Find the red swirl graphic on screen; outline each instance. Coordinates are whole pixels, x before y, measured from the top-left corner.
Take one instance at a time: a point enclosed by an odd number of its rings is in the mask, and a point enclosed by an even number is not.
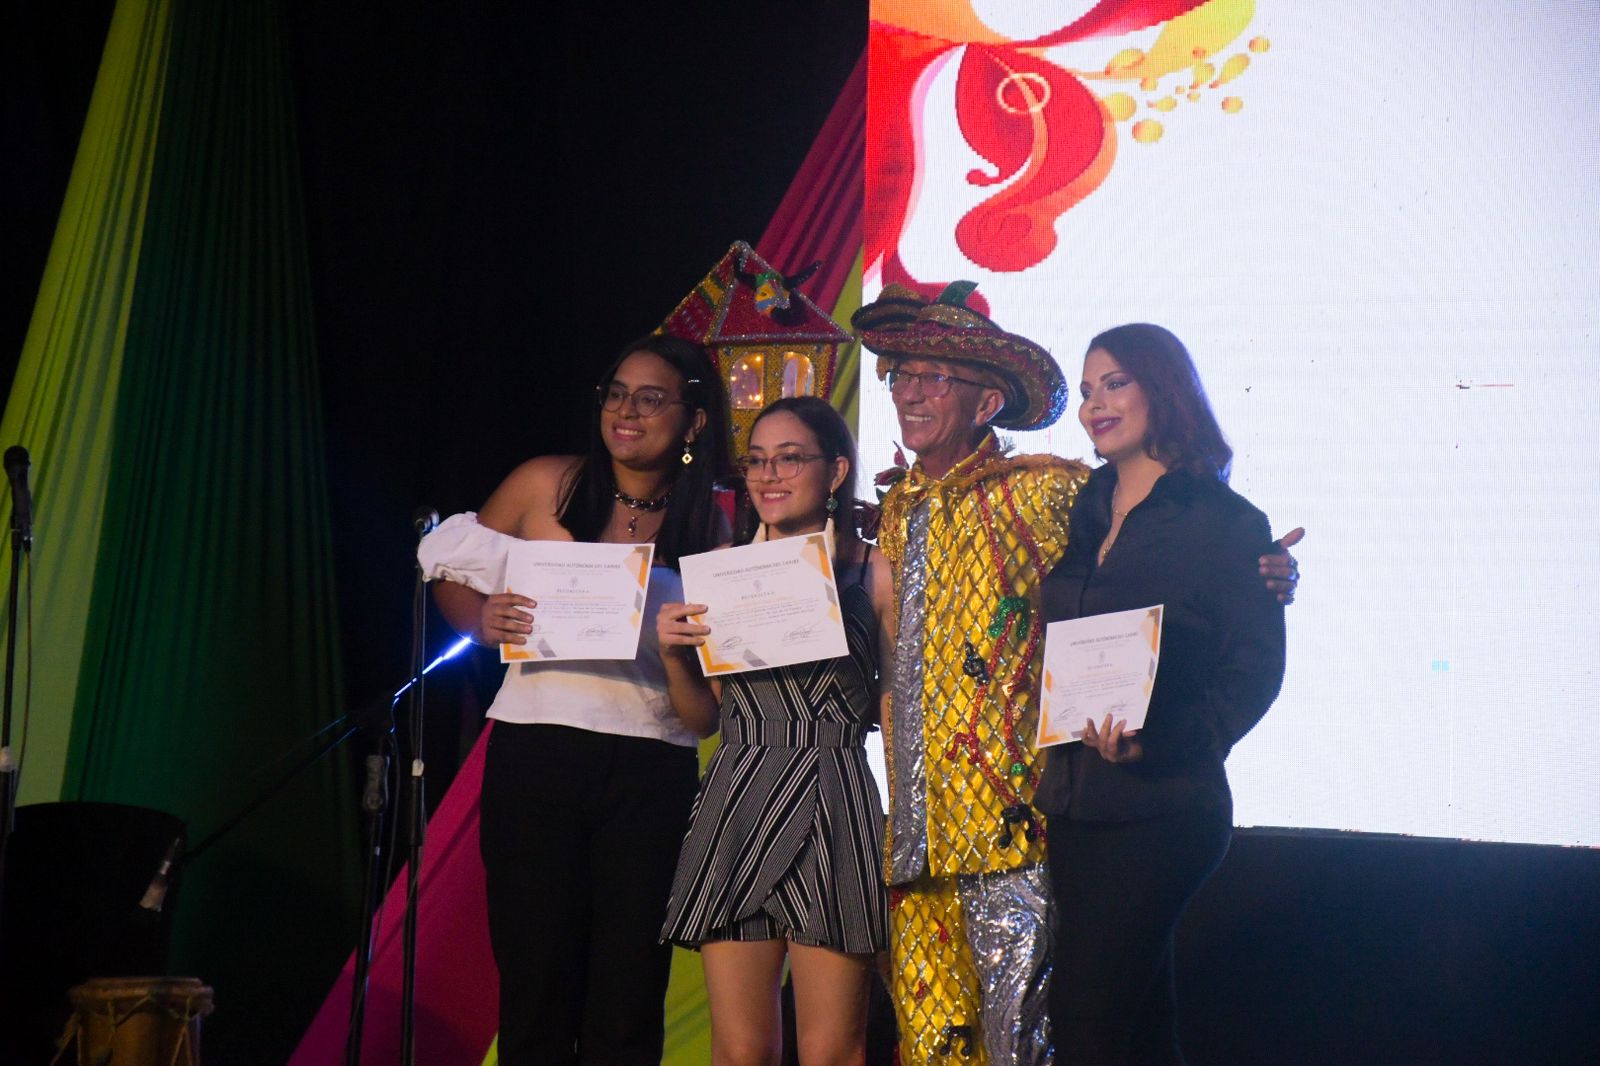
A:
[[[942,4],[875,0],[871,27],[865,249],[869,269],[876,267],[883,283],[897,282],[934,295],[944,282],[918,282],[900,261],[899,242],[926,175],[920,145],[926,114],[926,89],[942,65],[964,46],[956,84],[956,119],[963,138],[990,166],[970,169],[965,179],[975,186],[998,186],[997,192],[957,220],[953,232],[958,247],[975,265],[995,271],[1020,272],[1041,263],[1058,245],[1054,222],[1096,190],[1110,174],[1118,150],[1117,122],[1133,119],[1142,104],[1126,91],[1099,95],[1088,84],[1124,82],[1146,97],[1142,105],[1158,113],[1132,124],[1132,139],[1147,144],[1161,139],[1163,117],[1182,99],[1192,102],[1243,72],[1249,58],[1236,55],[1219,74],[1209,60],[1236,37],[1253,17],[1254,0],[1104,0],[1067,25],[1022,41],[1004,39],[982,23],[963,0]],[[1147,50],[1128,48],[1108,53],[1103,70],[1070,70],[1043,57],[1047,48],[1078,41],[1112,38],[1157,27],[1161,30]],[[1163,77],[1185,70],[1168,94],[1158,97]],[[1223,110],[1236,113],[1241,103],[1229,96]],[[1252,52],[1266,50],[1260,38],[1250,44]]]
[[[993,175],[974,168],[966,179],[975,186],[1011,184],[961,218],[954,231],[959,247],[975,263],[995,271],[1022,271],[1042,261],[1056,247],[1055,220],[1101,184],[1115,156],[1114,125],[1095,95],[1072,73],[1018,49],[971,45],[962,60],[957,83],[957,117],[969,145],[998,168]]]

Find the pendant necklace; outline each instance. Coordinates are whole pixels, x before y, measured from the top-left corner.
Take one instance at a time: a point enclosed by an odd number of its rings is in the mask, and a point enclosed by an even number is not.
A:
[[[636,536],[640,513],[654,513],[663,509],[669,500],[671,493],[670,489],[658,497],[651,499],[641,499],[618,490],[614,491],[614,499],[636,513],[630,516],[626,528],[627,533],[631,539]]]
[[[1098,552],[1098,563],[1102,565],[1116,538],[1115,536],[1108,535]],[[1120,511],[1116,509],[1113,501],[1112,512],[1115,518],[1121,518],[1125,520],[1127,516],[1127,511]]]

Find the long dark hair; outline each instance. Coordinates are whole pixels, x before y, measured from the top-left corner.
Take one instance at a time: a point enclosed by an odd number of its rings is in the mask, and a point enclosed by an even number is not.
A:
[[[730,434],[726,396],[715,364],[703,345],[665,334],[643,336],[622,349],[600,378],[599,385],[609,384],[622,362],[636,352],[649,352],[672,366],[683,380],[682,399],[706,415],[705,426],[690,445],[691,464],[671,463],[676,476],[656,540],[655,563],[676,568],[679,557],[710,551],[724,540],[720,513],[713,503],[713,488],[729,474]],[[579,541],[596,541],[612,515],[616,489],[611,457],[600,431],[600,406],[595,403],[588,449],[569,486],[564,489],[560,523]]]
[[[856,443],[848,425],[841,414],[825,400],[813,396],[784,397],[766,406],[757,416],[750,429],[751,439],[758,424],[769,415],[786,412],[795,416],[811,431],[829,464],[842,457],[848,461],[848,469],[844,479],[833,493],[839,504],[835,517],[836,548],[858,538],[855,518],[857,463]],[[741,522],[740,541],[748,541],[759,522],[745,492],[742,510],[745,517]]]
[[[1215,418],[1191,356],[1180,339],[1162,326],[1135,322],[1106,330],[1091,340],[1088,350],[1103,349],[1142,387],[1149,405],[1149,426],[1145,446],[1148,453],[1169,469],[1181,469],[1227,482],[1233,454]]]

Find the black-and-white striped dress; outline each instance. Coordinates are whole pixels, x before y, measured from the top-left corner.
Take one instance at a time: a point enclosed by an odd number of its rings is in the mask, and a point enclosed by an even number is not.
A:
[[[881,876],[882,808],[862,745],[875,714],[877,661],[876,622],[863,581],[865,559],[853,583],[840,590],[849,655],[838,659],[733,675],[725,681],[722,694],[721,744],[704,775],[678,863],[661,939],[691,947],[712,940],[760,940],[782,938],[850,953],[872,953],[887,947],[886,895]]]

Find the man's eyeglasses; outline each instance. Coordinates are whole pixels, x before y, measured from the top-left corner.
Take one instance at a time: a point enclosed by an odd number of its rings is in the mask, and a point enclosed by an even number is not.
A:
[[[914,385],[923,397],[931,399],[941,398],[949,393],[951,383],[960,383],[982,388],[993,388],[989,384],[948,374],[933,372],[913,373],[891,368],[884,378],[893,395],[906,396],[910,394]]]
[[[818,454],[783,453],[766,458],[745,455],[737,459],[734,464],[737,471],[748,480],[758,480],[770,468],[777,479],[783,481],[791,480],[799,475],[805,464],[825,457]]]
[[[658,415],[668,406],[677,405],[690,406],[686,401],[675,399],[662,389],[651,387],[643,387],[632,390],[616,382],[595,387],[600,408],[608,412],[617,412],[631,399],[633,409],[639,417],[648,418]]]

